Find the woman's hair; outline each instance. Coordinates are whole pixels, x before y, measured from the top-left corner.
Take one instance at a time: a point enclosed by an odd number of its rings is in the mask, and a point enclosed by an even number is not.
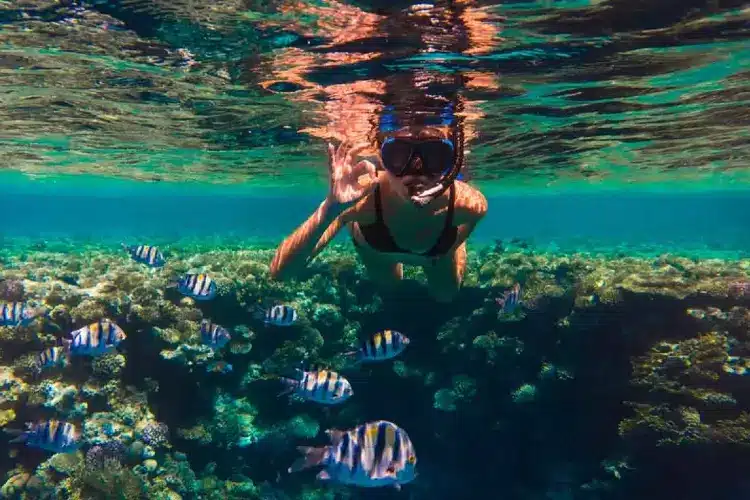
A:
[[[459,74],[453,74],[432,70],[419,69],[390,75],[385,80],[385,88],[381,100],[383,107],[378,118],[377,129],[379,141],[390,132],[407,127],[421,128],[426,127],[444,128],[450,130],[461,127],[460,114],[462,106],[460,91],[464,86],[464,78]]]

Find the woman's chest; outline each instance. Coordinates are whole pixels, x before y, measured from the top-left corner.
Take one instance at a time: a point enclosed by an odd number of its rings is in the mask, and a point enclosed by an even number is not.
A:
[[[440,220],[404,220],[392,221],[386,224],[389,234],[398,247],[408,250],[411,252],[422,253],[429,251],[440,237],[444,227],[444,221]]]

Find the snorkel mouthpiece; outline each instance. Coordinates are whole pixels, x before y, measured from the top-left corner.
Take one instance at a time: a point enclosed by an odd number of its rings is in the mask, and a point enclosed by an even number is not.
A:
[[[448,186],[446,186],[442,183],[438,183],[437,185],[433,187],[411,196],[412,203],[416,205],[421,207],[426,205],[434,199],[438,195],[443,193]]]

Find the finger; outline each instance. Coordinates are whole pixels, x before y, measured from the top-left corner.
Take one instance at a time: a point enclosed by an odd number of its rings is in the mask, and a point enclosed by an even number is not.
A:
[[[386,168],[384,163],[380,154],[379,154],[374,157],[373,157],[376,161],[378,167],[382,170],[386,170]]]
[[[328,143],[327,148],[328,161],[329,181],[333,182],[337,175],[336,169],[334,165],[335,161],[335,151],[336,151],[335,147],[332,143]]]
[[[376,168],[374,164],[368,160],[362,160],[352,167],[352,172],[354,176],[360,177],[366,175],[371,177],[376,175]]]
[[[351,141],[346,137],[340,144],[336,151],[336,161],[339,162],[343,161],[345,157]]]
[[[369,160],[362,160],[354,167],[352,171],[360,186],[368,187],[377,181],[377,174],[376,167]]]
[[[359,153],[371,147],[371,144],[367,142],[362,142],[364,143],[359,143],[355,145],[349,149],[346,155],[346,164],[351,164]]]

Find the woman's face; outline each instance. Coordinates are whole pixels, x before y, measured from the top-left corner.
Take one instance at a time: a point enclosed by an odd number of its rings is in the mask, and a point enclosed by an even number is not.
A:
[[[417,195],[434,186],[441,181],[442,175],[438,173],[426,173],[423,164],[423,160],[418,154],[414,154],[410,160],[406,170],[410,173],[396,178],[397,182],[404,188],[406,195],[410,198]]]
[[[441,180],[442,174],[429,172],[425,169],[424,160],[419,153],[415,152],[409,158],[404,170],[408,174],[402,175],[396,175],[386,168],[386,173],[397,195],[405,199],[409,199],[434,186]],[[447,127],[406,127],[386,136],[386,138],[405,139],[412,141],[433,141],[447,138]]]

